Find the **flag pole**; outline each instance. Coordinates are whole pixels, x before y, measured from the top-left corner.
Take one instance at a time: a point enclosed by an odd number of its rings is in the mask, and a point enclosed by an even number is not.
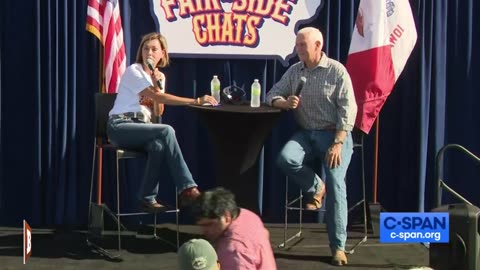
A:
[[[382,208],[378,200],[377,194],[378,188],[378,159],[379,137],[379,114],[375,121],[375,132],[374,153],[374,157],[373,164],[374,162],[373,171],[373,202],[369,203],[370,222],[372,227],[374,237],[378,237],[380,235],[379,230],[380,232],[380,213]]]
[[[123,37],[123,31],[121,27],[119,29],[115,26],[121,25],[121,19],[119,7],[119,0],[88,0],[86,23],[86,30],[98,38],[99,42],[98,64],[99,66],[98,73],[98,91],[95,95],[110,93],[116,93],[119,79],[126,67],[126,58]],[[91,187],[88,227],[87,244],[95,248],[97,252],[110,258],[116,257],[93,242],[89,240],[89,235],[102,236],[104,229],[104,213],[107,213],[118,225],[123,227],[116,215],[104,204],[102,196],[103,178],[103,143],[108,144],[99,137],[95,137],[95,152],[97,155],[96,163],[97,167],[97,193],[96,204],[92,196],[93,191]],[[110,73],[106,74],[106,66],[111,67],[113,63],[113,66]],[[115,56],[106,59],[104,55]],[[106,36],[113,36],[113,38],[107,40]],[[109,48],[108,52],[104,52],[107,47]],[[109,28],[102,28],[107,25]],[[110,60],[106,64],[105,60]]]
[[[102,203],[103,169],[103,149],[102,145],[103,145],[102,139],[103,138],[99,137],[95,139],[97,140],[97,145],[96,147],[98,152],[97,165],[98,170],[97,173],[97,205],[101,205]],[[99,59],[98,63],[99,65],[99,89],[100,93],[105,93],[104,80],[104,75],[103,77],[104,72],[103,57],[103,45],[100,41],[99,52]]]
[[[373,178],[373,203],[377,204],[378,180],[378,158],[379,138],[379,115],[376,119],[375,124],[375,135],[374,154],[374,159]]]

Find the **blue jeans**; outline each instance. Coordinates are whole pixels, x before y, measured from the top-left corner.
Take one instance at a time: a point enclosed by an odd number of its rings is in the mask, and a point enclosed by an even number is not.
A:
[[[295,133],[283,148],[277,161],[278,165],[285,174],[299,185],[303,192],[312,195],[318,191],[324,184],[316,172],[321,172],[322,166],[326,174],[325,182],[327,191],[326,202],[326,208],[327,228],[330,245],[331,250],[345,250],[345,244],[347,236],[346,230],[348,217],[347,200],[345,177],[351,158],[353,151],[353,140],[350,132],[348,133],[345,141],[342,146],[341,159],[341,163],[339,167],[335,168],[327,168],[325,161],[325,155],[334,140],[335,134],[335,130],[302,130]],[[314,162],[313,167],[310,167],[305,164],[310,164]]]
[[[185,161],[182,154],[176,138],[174,129],[170,125],[138,122],[128,118],[120,118],[114,119],[110,118],[107,125],[107,134],[112,144],[123,149],[143,151],[147,152],[147,161],[144,176],[140,186],[138,198],[153,201],[158,193],[159,183],[162,174],[160,164],[165,161],[176,186],[179,192],[191,187],[196,187],[197,185],[194,181]]]

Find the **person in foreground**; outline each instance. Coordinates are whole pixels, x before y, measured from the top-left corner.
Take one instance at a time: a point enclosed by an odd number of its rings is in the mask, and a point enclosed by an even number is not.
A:
[[[215,250],[211,244],[207,241],[203,239],[192,239],[182,244],[178,251],[178,260],[179,270],[219,270],[221,269],[217,254]]]
[[[202,193],[192,205],[192,212],[205,237],[213,244],[217,253],[222,269],[235,270],[276,270],[276,265],[272,249],[269,238],[269,233],[260,218],[254,213],[249,210],[238,207],[235,201],[233,193],[222,188],[217,188]]]
[[[177,187],[181,204],[188,204],[200,194],[184,159],[177,141],[174,130],[171,126],[163,124],[154,124],[150,122],[154,109],[141,105],[140,100],[151,100],[156,108],[160,104],[181,105],[209,103],[213,105],[217,104],[214,98],[207,95],[196,99],[174,96],[163,91],[165,75],[159,70],[169,64],[167,44],[165,37],[157,33],[150,33],[143,37],[137,52],[136,62],[127,68],[120,81],[118,92],[114,105],[109,114],[109,119],[107,125],[107,134],[111,143],[122,148],[132,150],[138,150],[147,152],[147,162],[143,179],[141,183],[138,197],[142,208],[148,211],[156,211],[165,208],[156,199],[162,174],[160,164],[165,162]]]
[[[321,208],[322,197],[327,189],[326,204],[327,228],[332,254],[332,264],[337,265],[347,264],[345,250],[347,219],[348,212],[347,205],[345,177],[353,151],[353,143],[351,134],[357,113],[357,107],[350,77],[345,68],[342,64],[330,58],[322,51],[323,45],[323,36],[319,30],[311,27],[300,29],[297,34],[295,48],[300,61],[289,68],[282,77],[267,94],[267,104],[285,110],[293,110],[295,119],[300,128],[284,146],[277,161],[278,165],[287,176],[298,184],[306,195],[306,209],[315,210]],[[295,90],[302,79],[306,79],[304,86],[299,96],[294,95]],[[322,165],[326,173],[325,184],[315,172],[321,171]],[[316,159],[320,161],[312,166],[306,166]]]

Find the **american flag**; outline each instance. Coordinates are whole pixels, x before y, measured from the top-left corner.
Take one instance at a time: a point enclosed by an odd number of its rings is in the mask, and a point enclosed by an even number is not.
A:
[[[103,69],[105,73],[105,84],[107,93],[116,93],[122,75],[126,68],[126,57],[123,36],[123,32],[118,0],[89,0],[87,9],[86,30],[93,34],[102,42],[104,50],[103,59]]]

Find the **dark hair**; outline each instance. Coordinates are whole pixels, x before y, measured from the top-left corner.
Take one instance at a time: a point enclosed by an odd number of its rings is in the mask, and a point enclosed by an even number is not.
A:
[[[230,212],[233,219],[237,217],[239,213],[239,209],[235,201],[235,197],[233,193],[223,188],[219,187],[208,191],[203,192],[200,197],[196,199],[192,206],[192,213],[197,220],[203,218],[215,219],[224,216],[226,212]]]

